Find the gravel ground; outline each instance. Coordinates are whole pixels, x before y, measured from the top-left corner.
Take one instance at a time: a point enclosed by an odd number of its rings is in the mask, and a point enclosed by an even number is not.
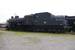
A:
[[[42,34],[44,33],[32,33],[28,32],[30,33],[24,32],[12,32],[8,31],[10,32],[6,31],[0,31],[0,50],[75,50],[75,35],[65,34],[47,34],[49,33],[45,34],[46,33]]]

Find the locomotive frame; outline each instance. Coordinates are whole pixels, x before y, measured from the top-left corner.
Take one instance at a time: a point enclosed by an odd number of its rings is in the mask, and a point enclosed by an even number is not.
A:
[[[7,30],[15,30],[18,31],[16,30],[21,31],[27,31],[40,32],[65,32],[69,31],[67,32],[75,31],[75,16],[61,16],[63,15],[59,16],[56,16],[50,13],[46,12],[40,12],[42,13],[37,13],[24,16],[24,18],[19,18],[19,16],[15,16],[15,19],[12,15],[11,20],[10,18],[7,22]]]

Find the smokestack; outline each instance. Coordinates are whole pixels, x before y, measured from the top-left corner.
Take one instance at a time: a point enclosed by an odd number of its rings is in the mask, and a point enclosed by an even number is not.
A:
[[[11,20],[12,19],[15,17],[11,16]]]
[[[15,16],[15,19],[18,19],[19,17],[20,16]]]

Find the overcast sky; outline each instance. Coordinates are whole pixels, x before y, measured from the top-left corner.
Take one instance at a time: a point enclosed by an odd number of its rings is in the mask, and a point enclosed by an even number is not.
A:
[[[2,23],[6,21],[8,19],[13,15],[13,16],[16,15],[20,15],[18,16],[23,17],[25,15],[34,13],[43,12],[49,12],[55,15],[75,15],[75,5],[74,7],[75,3],[75,0],[0,0],[0,23]]]

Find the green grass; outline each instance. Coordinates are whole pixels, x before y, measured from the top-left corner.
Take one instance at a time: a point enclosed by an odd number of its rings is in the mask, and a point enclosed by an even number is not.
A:
[[[74,40],[75,38],[75,37],[74,33],[75,35],[74,31],[73,33],[67,33],[69,32],[63,33],[49,33],[37,32],[26,32],[14,31],[0,31],[0,37],[4,32],[5,34],[8,33],[11,35],[11,33],[15,35],[14,36],[22,37],[22,36],[26,37],[25,36],[31,37],[34,42],[34,39],[45,37],[54,37],[58,38],[59,37],[64,37],[62,38],[69,40],[67,39]]]
[[[21,35],[38,35],[49,36],[53,35],[54,36],[59,36],[64,35],[62,36],[69,35],[74,35],[75,33],[75,32],[69,33],[71,32],[61,33],[53,33],[41,32],[27,32],[15,31],[5,31],[7,30],[3,31],[1,29],[0,34],[4,32],[13,32],[17,35],[23,36]]]

